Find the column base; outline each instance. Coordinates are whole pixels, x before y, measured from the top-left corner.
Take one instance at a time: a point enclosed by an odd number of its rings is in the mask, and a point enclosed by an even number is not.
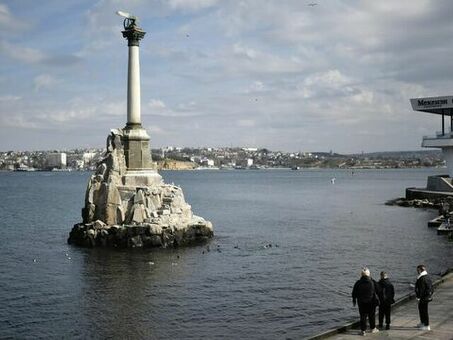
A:
[[[155,169],[128,169],[125,175],[122,176],[123,185],[127,187],[133,187],[152,186],[159,185],[163,183],[162,178]]]
[[[155,169],[154,165],[152,162],[151,154],[149,144],[150,138],[145,129],[140,127],[132,128],[127,126],[123,131],[122,141],[124,146],[124,152],[126,164],[127,169],[133,170],[150,169]]]

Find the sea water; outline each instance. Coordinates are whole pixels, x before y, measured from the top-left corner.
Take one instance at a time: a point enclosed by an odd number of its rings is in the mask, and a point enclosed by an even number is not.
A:
[[[90,172],[68,172],[0,173],[0,302],[0,338],[119,338],[178,339],[292,339],[301,338],[339,325],[357,317],[358,313],[352,306],[350,293],[363,265],[367,265],[376,280],[381,270],[387,270],[399,297],[411,291],[409,284],[415,281],[415,266],[423,262],[435,277],[453,264],[453,245],[427,226],[427,221],[437,215],[436,211],[383,205],[386,200],[404,195],[405,187],[424,187],[428,175],[443,173],[441,169],[369,170],[304,170],[162,171],[165,182],[180,185],[195,213],[214,222],[215,237],[205,245],[177,249],[149,250],[85,249],[67,245],[66,240],[73,224],[81,221],[80,213]]]

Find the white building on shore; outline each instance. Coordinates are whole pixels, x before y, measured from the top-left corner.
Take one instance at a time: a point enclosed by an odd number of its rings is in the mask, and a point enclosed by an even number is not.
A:
[[[65,153],[49,153],[46,159],[46,163],[48,168],[53,168],[62,169],[66,168],[67,162],[67,154]]]

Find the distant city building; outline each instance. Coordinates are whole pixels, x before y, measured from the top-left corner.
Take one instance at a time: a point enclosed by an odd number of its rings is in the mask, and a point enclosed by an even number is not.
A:
[[[200,164],[204,166],[211,167],[213,167],[215,163],[214,160],[206,158],[207,157],[205,157],[201,159]]]
[[[191,156],[190,159],[191,162],[197,163],[201,163],[201,157],[199,156]]]
[[[96,156],[97,155],[96,152],[86,152],[84,153],[83,154],[82,159],[84,163],[85,164],[89,164]]]
[[[254,162],[253,159],[249,158],[247,160],[247,167],[251,167],[252,166]]]
[[[76,169],[83,169],[85,165],[85,162],[82,160],[77,160],[76,159],[75,164]]]
[[[48,168],[57,168],[62,169],[66,168],[67,162],[67,154],[65,153],[49,153],[46,158],[46,164]]]

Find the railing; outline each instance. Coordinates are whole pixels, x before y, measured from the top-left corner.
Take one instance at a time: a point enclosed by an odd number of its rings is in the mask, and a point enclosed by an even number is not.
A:
[[[453,138],[453,132],[451,131],[445,131],[445,135],[444,133],[443,135],[441,131],[436,131],[436,135],[434,136],[423,136],[423,140],[427,140],[444,139],[448,139]]]

